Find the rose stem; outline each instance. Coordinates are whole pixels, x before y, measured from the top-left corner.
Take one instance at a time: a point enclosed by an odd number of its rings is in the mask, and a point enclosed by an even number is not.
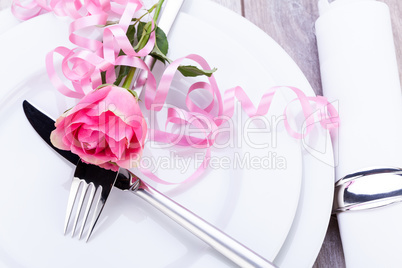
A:
[[[123,83],[122,87],[128,89],[126,90],[130,90],[131,85],[133,80],[136,69],[135,67],[131,67],[128,74]],[[159,16],[163,2],[165,1],[163,0],[159,0],[158,5],[157,3],[153,19],[156,24],[156,22]],[[143,47],[139,48],[142,49],[142,48]],[[144,45],[145,47],[145,44]]]

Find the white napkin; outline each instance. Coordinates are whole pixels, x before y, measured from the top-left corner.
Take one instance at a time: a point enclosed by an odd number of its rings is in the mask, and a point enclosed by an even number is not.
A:
[[[336,180],[357,170],[377,166],[385,166],[402,167],[402,99],[391,26],[389,10],[384,3],[373,0],[337,0],[329,4],[327,0],[319,0],[320,16],[316,22],[316,32],[323,89],[324,95],[331,101],[338,101],[340,118],[339,134],[334,144],[339,164],[336,168]],[[347,267],[402,267],[402,203],[381,208],[357,212],[347,212],[339,214],[338,218]]]

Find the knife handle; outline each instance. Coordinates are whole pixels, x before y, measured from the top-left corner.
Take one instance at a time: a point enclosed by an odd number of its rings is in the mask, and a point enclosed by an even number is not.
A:
[[[223,232],[188,210],[179,204],[164,195],[142,181],[139,179],[139,185],[130,191],[135,194],[155,207],[186,229],[192,233],[233,262],[241,267],[276,267],[272,263],[262,257]]]

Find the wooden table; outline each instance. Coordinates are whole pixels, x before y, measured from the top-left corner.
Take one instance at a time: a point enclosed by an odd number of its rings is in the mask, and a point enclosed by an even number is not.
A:
[[[320,95],[322,94],[317,48],[314,32],[314,23],[318,17],[317,0],[213,0],[245,17],[259,27],[280,44],[299,66],[306,76],[315,92]],[[333,216],[330,221],[327,233],[323,245],[315,263],[313,267],[345,267],[344,259],[337,221]],[[399,67],[402,71],[402,0],[378,0],[388,4],[391,11],[396,49]],[[0,10],[9,6],[12,0],[0,0]]]

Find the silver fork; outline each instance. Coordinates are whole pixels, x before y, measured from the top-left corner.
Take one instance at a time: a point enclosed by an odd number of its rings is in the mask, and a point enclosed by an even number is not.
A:
[[[80,232],[80,237],[88,215],[89,207],[93,206],[92,201],[95,195],[94,192],[97,190],[101,191],[100,198],[96,205],[100,204],[101,208],[94,213],[87,238],[89,238],[113,185],[120,190],[131,192],[144,200],[159,210],[186,229],[241,267],[258,267],[271,268],[276,266],[271,263],[253,251],[185,208],[148,185],[143,181],[128,170],[120,168],[119,172],[115,172],[92,165],[84,163],[80,160],[77,166],[74,176],[72,188],[70,192],[69,205],[70,207],[70,202],[74,203],[80,188],[79,185],[83,184],[81,196],[78,203],[78,210],[76,218],[74,221],[73,233],[83,204],[84,196],[87,196],[89,185],[94,184],[96,190],[90,192],[89,197]],[[71,213],[66,216],[70,217]]]
[[[94,227],[103,207],[112,185],[119,189],[133,193],[158,209],[173,220],[241,267],[274,267],[274,265],[226,234],[204,220],[148,185],[129,171],[125,169],[120,168],[118,173],[106,170],[100,167],[91,165],[87,165],[81,162],[78,157],[69,151],[60,150],[54,147],[50,140],[50,132],[54,130],[54,121],[26,101],[23,104],[25,114],[30,123],[47,144],[67,160],[74,164],[79,163],[73,181],[74,181],[69,202],[69,208],[67,215],[67,221],[68,221],[80,188],[80,184],[84,185],[81,189],[81,193],[84,197],[78,199],[90,199],[88,206],[92,206],[95,194],[89,194],[89,198],[85,198],[89,187],[94,187],[94,192],[99,191],[99,201],[95,201],[95,206],[101,206],[94,215],[88,236],[89,237]],[[78,201],[78,210],[81,211],[84,201]],[[88,216],[88,212],[84,212],[83,227]],[[92,185],[88,178],[92,181],[94,178],[98,181]]]
[[[118,173],[110,170],[100,169],[99,167],[85,163],[79,160],[75,172],[71,186],[67,206],[64,229],[64,234],[66,234],[71,221],[73,225],[71,232],[71,236],[74,236],[78,222],[81,218],[81,225],[78,239],[81,239],[84,230],[91,210],[92,212],[92,219],[87,233],[86,242],[89,239],[103,209],[106,201],[116,180]],[[74,207],[76,207],[76,211],[74,219],[70,219],[73,213]],[[85,211],[83,215],[82,214],[84,204],[86,204]]]
[[[86,241],[89,239],[100,215],[111,190],[116,180],[118,173],[110,170],[103,169],[83,162],[79,159],[75,172],[71,187],[67,206],[64,230],[64,234],[66,234],[77,197],[80,196],[76,208],[76,215],[73,221],[73,225],[71,235],[73,238],[76,228],[80,218],[82,221],[78,239],[81,239],[89,214],[94,210],[92,219],[87,236]],[[134,89],[139,96],[143,87],[143,83],[147,80],[147,73],[140,70],[135,73],[135,84]],[[144,58],[144,62],[152,69],[155,63],[155,58],[148,56]],[[85,213],[81,217],[82,206],[86,203]],[[99,189],[101,193],[95,202],[96,193]],[[84,202],[87,198],[88,202]]]

